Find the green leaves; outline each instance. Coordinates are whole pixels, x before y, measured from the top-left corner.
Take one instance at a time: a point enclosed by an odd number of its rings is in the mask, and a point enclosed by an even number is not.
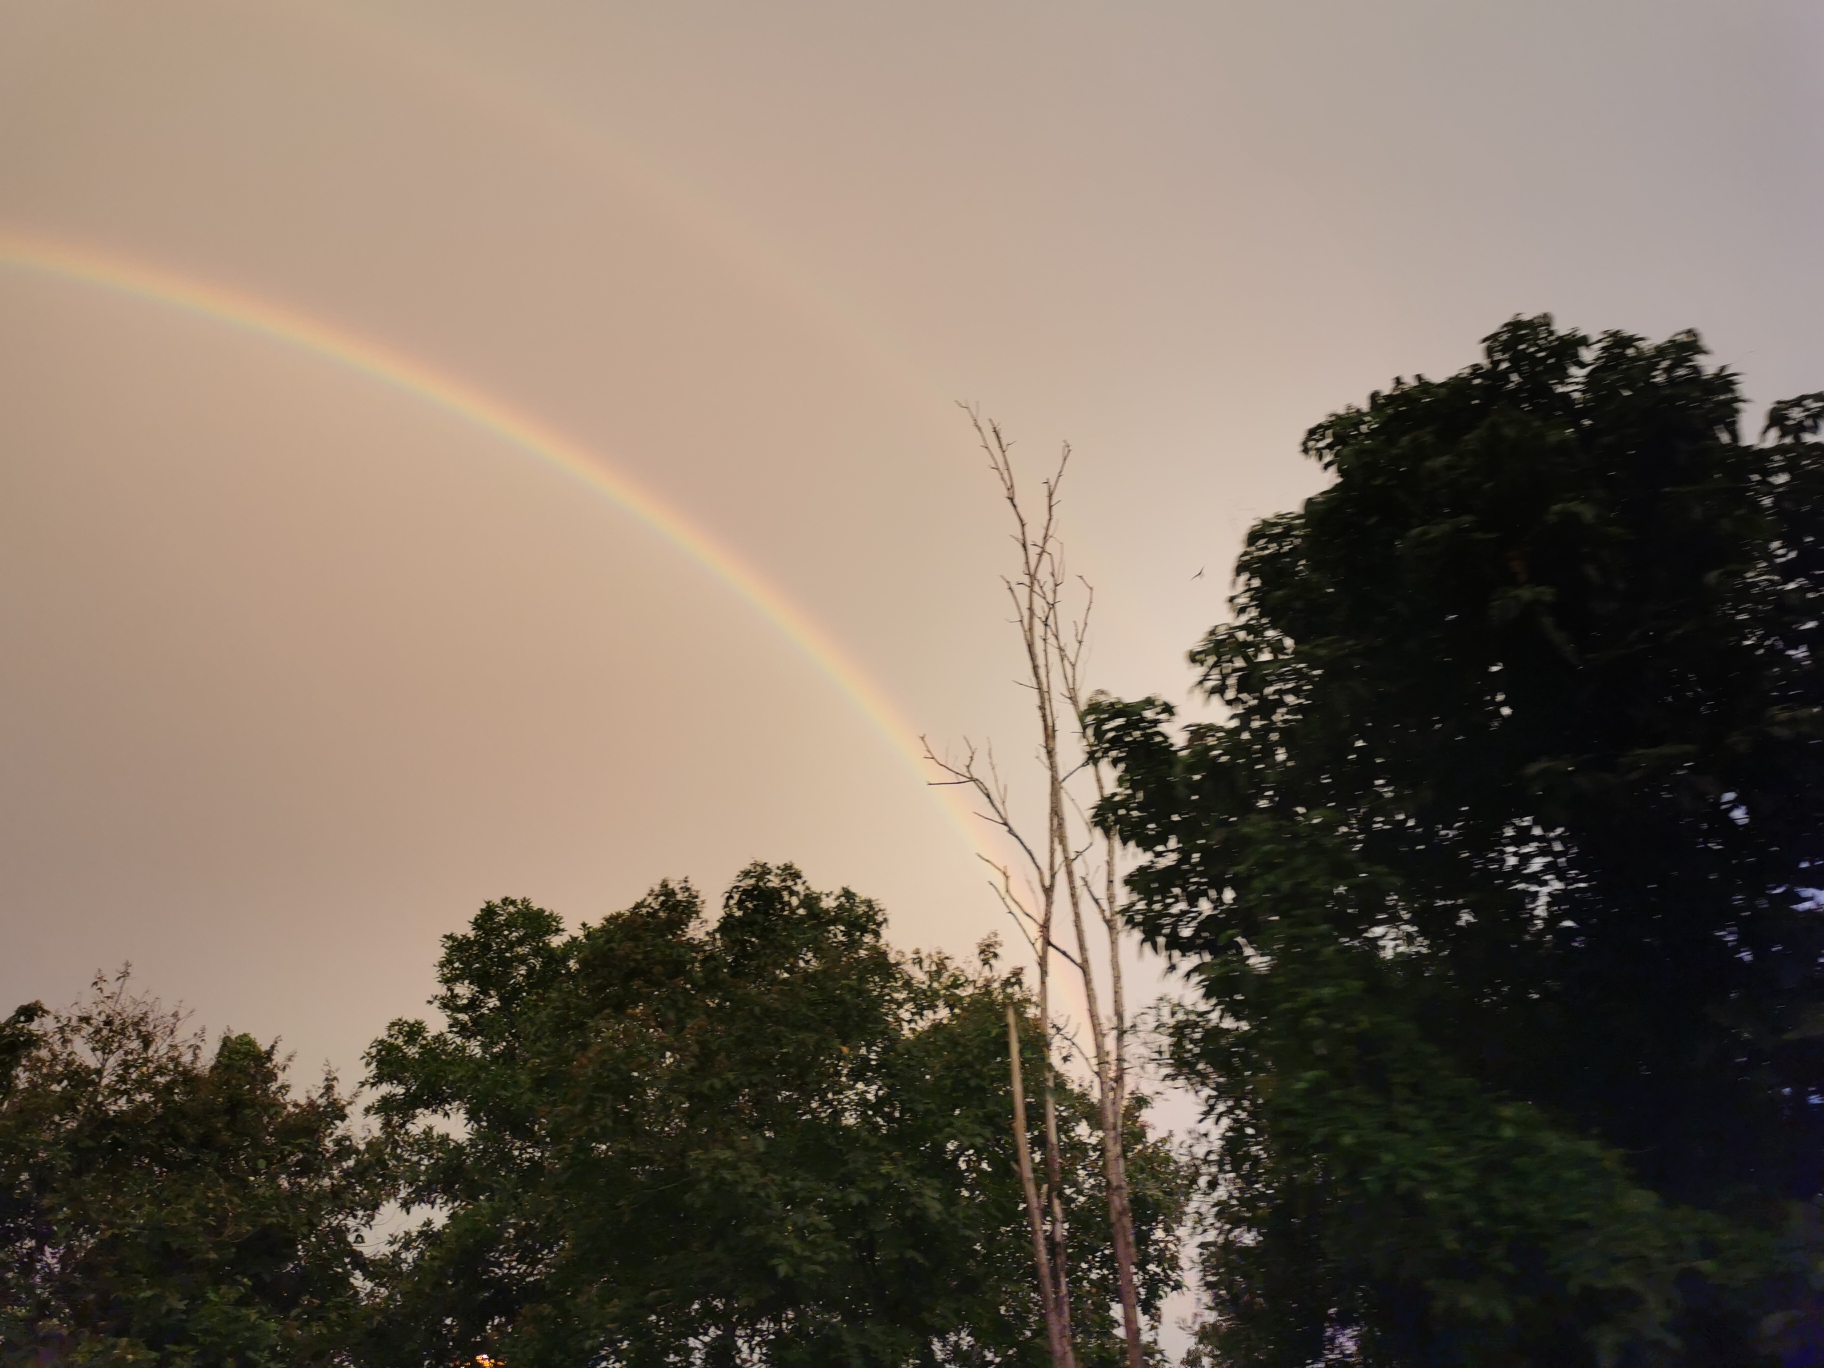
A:
[[[1010,1131],[1003,1003],[1026,1002],[1016,980],[962,969],[940,957],[897,957],[883,945],[881,909],[849,892],[818,893],[793,868],[756,865],[741,874],[713,920],[689,886],[663,884],[634,906],[570,936],[552,915],[520,902],[488,905],[465,934],[447,938],[441,972],[446,1030],[398,1022],[368,1056],[380,1114],[405,1168],[404,1201],[434,1214],[395,1249],[373,1359],[381,1363],[458,1362],[484,1351],[517,1365],[734,1363],[1036,1363],[1044,1356]],[[1151,1299],[1171,1284],[1183,1175],[1168,1153],[1145,1143],[1133,1118]],[[1093,1326],[1106,1331],[1114,1277],[1093,1182],[1083,1178],[1066,1193],[1083,1249],[1079,1274]],[[1076,1174],[1094,1173],[1088,1100],[1065,1090]]]
[[[1313,429],[1305,448],[1337,477],[1301,511],[1257,526],[1238,565],[1233,622],[1214,629],[1191,658],[1227,719],[1174,736],[1165,704],[1104,704],[1093,719],[1098,743],[1124,773],[1102,816],[1150,856],[1131,880],[1134,917],[1156,944],[1195,964],[1206,1008],[1179,1021],[1180,1066],[1201,1080],[1225,1128],[1216,1163],[1220,1232],[1209,1252],[1225,1352],[1237,1362],[1286,1363],[1757,1362],[1776,1348],[1757,1327],[1808,1325],[1790,1316],[1821,1247],[1773,1235],[1820,1192],[1824,1047],[1803,1028],[1824,996],[1824,928],[1810,894],[1824,821],[1824,753],[1817,729],[1824,503],[1815,395],[1776,408],[1766,446],[1739,440],[1734,377],[1702,366],[1698,339],[1561,334],[1544,318],[1516,321],[1487,340],[1486,361],[1444,381],[1405,381]]]
[[[15,1060],[11,1087],[0,1098],[0,1363],[178,1364],[187,1367],[331,1364],[360,1321],[358,1232],[383,1200],[376,1166],[345,1129],[346,1105],[328,1079],[314,1096],[293,1098],[274,1049],[243,1035],[224,1035],[211,1058],[199,1038],[182,1033],[180,1016],[127,994],[125,975],[97,980],[91,1000],[64,1014],[22,1009],[7,1024]]]

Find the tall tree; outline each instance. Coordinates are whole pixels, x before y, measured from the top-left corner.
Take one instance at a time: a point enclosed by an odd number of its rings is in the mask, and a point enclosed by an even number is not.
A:
[[[276,1050],[245,1035],[225,1034],[212,1053],[182,1027],[182,1016],[129,993],[125,974],[97,981],[91,999],[64,1013],[23,1007],[0,1027],[0,1363],[240,1368],[341,1363],[361,1321],[359,1232],[378,1206],[378,1176],[346,1126],[346,1104],[330,1080],[308,1097],[293,1096]]]
[[[1304,447],[1335,479],[1300,511],[1255,526],[1238,567],[1233,613],[1192,655],[1222,720],[1179,728],[1161,701],[1102,705],[1093,722],[1099,747],[1122,771],[1103,818],[1148,856],[1130,880],[1133,917],[1188,969],[1204,1003],[1179,1023],[1178,1050],[1222,1126],[1213,1191],[1220,1224],[1207,1252],[1219,1357],[1238,1364],[1770,1364],[1816,1351],[1820,1197],[1824,1192],[1824,922],[1814,862],[1824,857],[1824,448],[1816,439],[1824,395],[1776,405],[1760,441],[1743,440],[1735,377],[1702,364],[1698,338],[1585,337],[1534,317],[1487,338],[1485,361],[1443,381],[1405,381],[1311,430]]]
[[[931,957],[900,958],[883,944],[881,909],[851,893],[819,894],[791,867],[750,867],[712,920],[689,887],[663,885],[630,909],[568,935],[557,917],[520,900],[487,905],[464,934],[447,937],[440,972],[445,1030],[399,1021],[369,1054],[379,1114],[411,1164],[404,1200],[434,1215],[398,1248],[377,1362],[454,1364],[488,1352],[519,1368],[677,1364],[864,1365],[1041,1363],[1045,1352],[1007,1120],[1006,1007],[1029,1019],[1032,1005],[1017,979]],[[1143,1142],[1135,1121],[1136,1211],[1147,1254],[1145,1295],[1155,1302],[1172,1280],[1179,1167],[1165,1150]],[[1104,1324],[1116,1294],[1107,1240],[1079,1252],[1076,1275]],[[1069,1091],[1058,1098],[1073,1159],[1094,1144],[1091,1103]],[[1098,1185],[1084,1180],[1061,1195],[1073,1211],[1104,1200]]]
[[[1020,820],[992,751],[968,747],[959,759],[938,755],[926,741],[926,759],[945,775],[938,783],[969,789],[980,817],[1001,830],[1017,853],[1018,869],[985,856],[994,873],[991,886],[1032,950],[1037,972],[1036,1025],[1047,1048],[1041,1056],[1040,1097],[1044,1121],[1043,1174],[1023,1173],[1036,1273],[1055,1368],[1075,1368],[1078,1336],[1072,1310],[1069,1221],[1053,1196],[1064,1183],[1053,1096],[1058,1074],[1052,1047],[1073,1038],[1054,1026],[1052,978],[1055,960],[1070,965],[1082,994],[1088,1050],[1076,1049],[1090,1072],[1098,1114],[1101,1178],[1107,1201],[1106,1225],[1115,1262],[1127,1368],[1143,1368],[1147,1356],[1125,1148],[1129,1094],[1130,1023],[1124,983],[1124,932],[1118,900],[1118,843],[1112,832],[1096,832],[1085,809],[1107,795],[1108,768],[1084,746],[1087,695],[1081,673],[1094,597],[1087,580],[1069,575],[1060,530],[1061,490],[1072,452],[1067,444],[1035,500],[1019,478],[1011,444],[998,425],[964,405],[1011,518],[1018,567],[1003,582],[1022,647],[1037,736],[1034,753],[1043,794],[1042,835],[1035,836]],[[1016,1031],[1010,1034],[1016,1112],[1023,1113]],[[1022,1149],[1022,1171],[1033,1167]]]

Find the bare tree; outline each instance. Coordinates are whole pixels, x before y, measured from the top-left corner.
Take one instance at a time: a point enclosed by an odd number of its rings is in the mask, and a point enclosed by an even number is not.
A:
[[[1068,1276],[1068,1239],[1061,1198],[1063,1178],[1054,1089],[1059,1032],[1054,1018],[1051,977],[1054,957],[1069,965],[1081,982],[1098,1107],[1103,1170],[1129,1368],[1144,1368],[1144,1353],[1124,1131],[1128,1092],[1127,1049],[1128,1024],[1121,964],[1122,930],[1117,906],[1119,849],[1114,836],[1096,832],[1078,796],[1086,782],[1098,800],[1107,793],[1108,776],[1083,745],[1084,693],[1080,677],[1094,595],[1086,581],[1069,576],[1058,528],[1059,490],[1071,457],[1067,444],[1030,508],[1022,493],[1007,440],[998,425],[966,409],[1013,520],[1019,570],[1003,581],[1020,635],[1038,728],[1038,754],[1045,782],[1044,836],[1032,839],[1017,819],[992,751],[968,746],[960,759],[940,758],[926,743],[926,757],[945,774],[940,783],[969,787],[983,816],[1012,842],[1021,871],[987,857],[995,893],[1033,950],[1037,967],[1037,1010],[1045,1060],[1042,1081],[1044,1183],[1033,1174],[1020,1072],[1017,1021],[1009,1012],[1009,1043],[1015,1102],[1016,1149],[1033,1235],[1037,1274],[1055,1368],[1075,1368]],[[1104,964],[1098,969],[1088,929],[1092,916],[1102,922]],[[1059,915],[1067,916],[1073,951],[1058,943]]]

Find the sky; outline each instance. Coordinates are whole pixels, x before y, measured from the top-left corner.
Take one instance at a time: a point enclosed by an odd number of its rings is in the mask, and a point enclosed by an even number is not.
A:
[[[748,860],[796,861],[819,886],[850,885],[884,903],[895,943],[964,951],[1002,924],[976,858],[981,837],[918,763],[919,744],[993,740],[1018,786],[1031,738],[1000,586],[1012,547],[959,400],[1001,421],[1034,474],[1072,443],[1064,529],[1074,563],[1099,592],[1091,684],[1195,705],[1184,653],[1224,611],[1229,569],[1247,527],[1321,487],[1298,442],[1307,427],[1401,375],[1450,373],[1507,317],[1545,311],[1586,330],[1699,331],[1757,404],[1823,387],[1824,9],[1770,0],[1255,0],[1251,3],[490,0],[0,0],[0,1003],[73,1000],[93,972],[131,962],[142,989],[357,1076],[363,1045],[430,995],[438,943],[491,897],[527,896],[579,923],[626,905],[661,878],[689,878],[712,899]]]

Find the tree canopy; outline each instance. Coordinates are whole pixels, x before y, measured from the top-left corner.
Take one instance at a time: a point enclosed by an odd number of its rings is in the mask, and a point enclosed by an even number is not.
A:
[[[401,1020],[369,1053],[377,1112],[411,1161],[402,1199],[434,1214],[399,1247],[374,1361],[404,1365],[463,1362],[484,1351],[521,1368],[549,1365],[1041,1363],[1045,1351],[1010,1127],[1006,1003],[1031,1011],[1018,978],[888,951],[879,907],[849,892],[817,893],[791,866],[744,871],[713,920],[689,886],[664,884],[631,908],[568,935],[558,917],[521,900],[488,904],[465,933],[447,937],[440,968],[443,1029]],[[1074,1264],[1086,1342],[1120,1353],[1109,1310],[1116,1298],[1087,1097],[1065,1089]],[[1132,1114],[1134,1184],[1149,1308],[1174,1284],[1182,1172],[1165,1148],[1145,1141]],[[1029,1038],[1029,1076],[1038,1072],[1039,1042]]]
[[[1824,1135],[1824,875],[1824,742],[1819,651],[1824,611],[1824,395],[1777,404],[1759,441],[1741,436],[1736,377],[1704,365],[1698,338],[1587,337],[1533,317],[1487,338],[1485,360],[1448,379],[1403,381],[1312,429],[1304,449],[1335,478],[1300,511],[1258,523],[1238,565],[1233,615],[1192,654],[1220,720],[1180,727],[1161,701],[1103,702],[1092,721],[1098,745],[1122,775],[1101,816],[1146,856],[1131,880],[1133,917],[1193,977],[1202,1005],[1179,1021],[1178,1050],[1216,1116],[1216,1233],[1206,1253],[1221,1356],[1234,1364],[1772,1364],[1814,1333]]]
[[[156,1364],[182,1368],[280,1368],[336,1362],[361,1319],[359,1232],[381,1201],[376,1168],[346,1128],[347,1104],[329,1079],[312,1095],[294,1097],[275,1049],[242,1034],[223,1034],[212,1054],[182,1027],[182,1016],[129,993],[125,974],[97,981],[91,998],[65,1013],[28,1005],[0,1026],[0,1364]]]

